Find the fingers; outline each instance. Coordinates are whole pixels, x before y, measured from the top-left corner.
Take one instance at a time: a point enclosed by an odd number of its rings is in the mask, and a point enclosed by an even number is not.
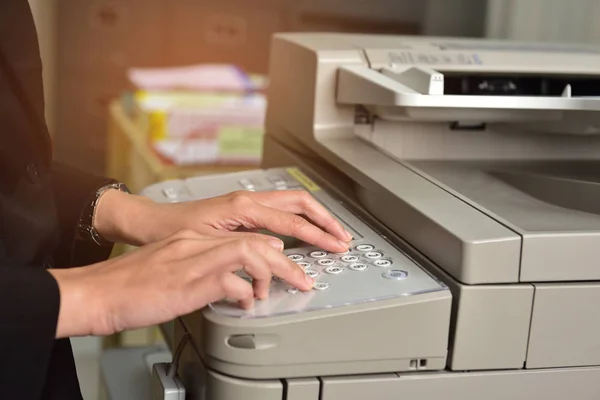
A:
[[[308,192],[302,191],[279,191],[275,192],[252,193],[253,200],[265,206],[277,209],[281,211],[297,214],[304,215],[320,227],[340,240],[344,242],[348,242],[352,240],[351,234],[344,229],[340,222],[336,220],[326,208],[312,196]]]
[[[298,266],[264,240],[258,240],[254,238],[243,238],[232,242],[225,243],[208,251],[189,261],[188,266],[196,269],[199,275],[224,272],[233,272],[242,268],[253,278],[256,297],[262,299],[268,297],[268,290],[272,276],[274,275],[282,279],[291,285],[301,290],[310,290],[315,282]]]
[[[200,254],[210,249],[227,243],[231,243],[241,239],[251,239],[268,243],[273,248],[278,251],[282,251],[284,246],[281,240],[268,235],[252,233],[238,233],[215,230],[214,236],[206,236],[197,234],[192,231],[182,231],[168,238],[163,246],[167,249],[158,248],[165,256],[169,260],[184,260],[195,257]]]
[[[251,215],[254,224],[265,228],[278,234],[295,237],[305,242],[316,246],[331,252],[345,252],[348,248],[348,242],[340,240],[331,234],[324,231],[300,216],[273,208],[267,207],[257,203],[254,209],[248,211]]]
[[[220,285],[224,293],[224,297],[227,297],[237,301],[243,309],[249,309],[253,307],[254,303],[254,292],[250,284],[238,276],[230,273],[225,273],[220,276]]]
[[[213,229],[215,230],[211,234],[216,237],[221,238],[237,240],[241,238],[247,238],[251,239],[254,238],[258,240],[266,240],[271,246],[277,250],[282,251],[284,248],[284,243],[279,239],[275,237],[265,234],[255,232],[247,231],[226,231],[218,229]]]

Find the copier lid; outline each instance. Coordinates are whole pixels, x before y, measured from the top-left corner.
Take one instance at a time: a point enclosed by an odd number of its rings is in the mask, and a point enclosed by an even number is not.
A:
[[[540,45],[503,42],[458,40],[454,42],[430,42],[422,40],[400,42],[396,48],[364,47],[364,53],[369,65],[349,65],[340,67],[338,72],[337,103],[361,106],[381,118],[392,120],[501,122],[520,121],[556,121],[564,118],[564,113],[569,111],[586,112],[600,111],[600,49],[588,47]]]

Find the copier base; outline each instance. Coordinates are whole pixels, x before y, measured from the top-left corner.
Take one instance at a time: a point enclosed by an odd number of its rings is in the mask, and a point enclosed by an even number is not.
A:
[[[201,358],[192,345],[188,343],[183,353],[179,367],[178,374],[186,389],[186,398],[192,400],[360,400],[366,399],[393,400],[416,398],[423,400],[483,400],[529,400],[533,399],[556,400],[572,399],[583,400],[597,400],[600,396],[600,367],[534,370],[489,371],[483,372],[421,372],[398,374],[394,373],[374,375],[319,377],[263,380],[247,380],[229,376],[207,369]],[[182,337],[184,328],[179,323],[176,327],[176,337]]]

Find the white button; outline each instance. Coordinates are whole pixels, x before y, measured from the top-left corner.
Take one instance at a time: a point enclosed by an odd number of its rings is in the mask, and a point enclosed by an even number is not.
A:
[[[291,288],[286,291],[291,294],[295,294],[298,293],[298,289],[296,288]]]
[[[299,254],[290,254],[292,255],[288,255],[288,258],[293,261],[296,262],[301,261],[304,257],[303,255]]]
[[[312,278],[316,278],[319,274],[319,272],[312,270],[307,270],[305,271],[306,275],[307,275]]]
[[[307,262],[298,262],[297,265],[298,265],[302,268],[306,270],[308,268],[312,265],[311,264]]]
[[[364,255],[368,258],[373,259],[377,259],[382,257],[383,255],[382,253],[378,252],[368,252]]]
[[[243,187],[248,190],[251,190],[255,188],[255,186],[253,182],[248,179],[243,179],[238,182],[242,187]]]
[[[325,290],[329,288],[329,284],[325,282],[318,282],[314,284],[313,288],[316,290]]]
[[[343,270],[343,269],[339,267],[334,266],[332,267],[328,267],[325,271],[330,274],[338,274],[342,272]]]
[[[408,275],[406,271],[398,270],[391,270],[382,274],[383,277],[387,279],[400,280],[405,279]]]
[[[177,193],[175,189],[173,188],[167,188],[163,190],[163,194],[169,199],[176,199],[177,197]]]
[[[285,186],[287,183],[285,179],[284,179],[280,176],[273,176],[268,178],[269,181],[277,186]]]
[[[321,259],[317,261],[318,264],[324,266],[330,266],[334,264],[336,262],[332,259]]]
[[[356,250],[363,252],[366,252],[374,250],[374,246],[369,244],[363,244],[356,246]]]
[[[357,271],[363,271],[367,269],[367,265],[365,264],[355,264],[349,267],[352,268],[350,269]]]
[[[384,268],[389,267],[392,265],[392,261],[383,259],[375,260],[373,264],[378,267]]]
[[[310,256],[314,258],[322,258],[327,256],[327,252],[321,251],[314,251],[310,253]]]
[[[359,257],[354,255],[347,255],[341,257],[341,260],[348,263],[352,263],[358,261],[359,259]]]

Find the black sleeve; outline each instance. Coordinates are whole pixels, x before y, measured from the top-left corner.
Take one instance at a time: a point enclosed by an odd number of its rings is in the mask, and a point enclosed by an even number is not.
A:
[[[55,339],[60,303],[60,295],[58,285],[50,273],[41,268],[0,264],[0,398],[39,399],[45,381],[47,370]]]
[[[87,265],[99,262],[108,258],[112,250],[112,246],[99,246],[91,241],[78,239],[77,226],[85,207],[92,199],[98,189],[115,181],[108,178],[100,177],[88,174],[62,164],[55,162],[52,169],[54,195],[58,210],[60,225],[61,244],[55,254],[56,265],[70,267]]]

